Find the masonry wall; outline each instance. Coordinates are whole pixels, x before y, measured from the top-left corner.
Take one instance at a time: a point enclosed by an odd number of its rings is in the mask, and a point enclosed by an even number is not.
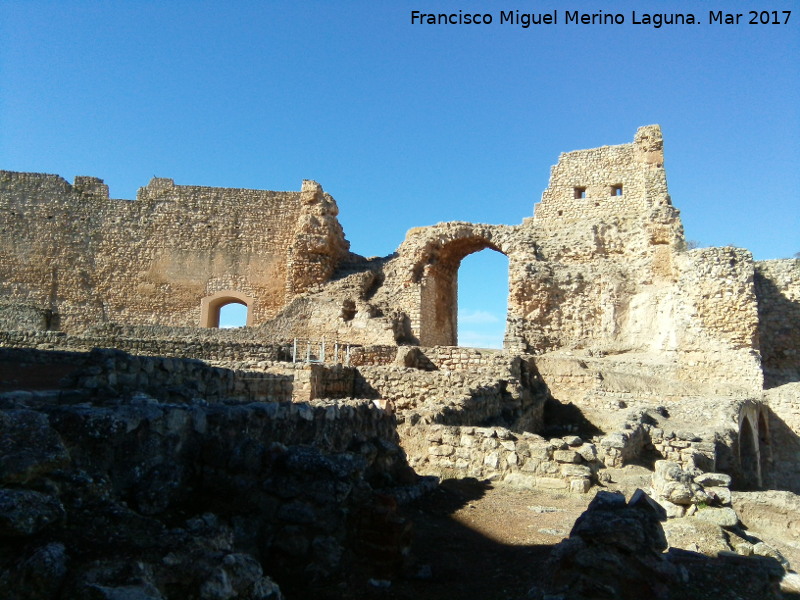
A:
[[[758,323],[759,343],[767,386],[771,386],[793,381],[800,381],[800,259],[762,261],[755,263],[755,292],[758,302]]]
[[[6,304],[24,305],[49,314],[48,328],[76,331],[98,322],[113,321],[130,324],[200,326],[200,299],[228,289],[253,298],[252,323],[257,325],[274,316],[291,296],[328,277],[348,248],[336,218],[335,202],[314,182],[305,182],[301,193],[175,185],[171,179],[154,179],[138,193],[136,201],[108,199],[108,188],[97,178],[77,177],[73,186],[58,176],[2,171],[0,177],[0,292]],[[26,318],[19,325],[28,328],[41,326]]]
[[[77,178],[73,186],[57,176],[3,173],[1,227],[11,234],[0,242],[0,325],[16,324],[16,328],[81,330],[98,321],[178,326],[198,325],[201,299],[230,290],[252,299],[253,323],[262,339],[289,340],[296,337],[370,345],[456,345],[457,273],[463,257],[488,248],[508,256],[508,308],[504,349],[510,352],[534,354],[578,350],[600,354],[653,354],[680,381],[755,392],[762,386],[758,349],[772,368],[782,367],[797,346],[791,321],[796,302],[796,269],[765,266],[757,279],[749,252],[728,247],[686,251],[681,222],[667,190],[662,137],[659,126],[640,127],[631,143],[562,154],[533,216],[517,226],[453,222],[412,229],[394,256],[373,260],[349,254],[334,200],[313,182],[305,182],[300,193],[175,186],[171,180],[154,179],[133,202],[108,200],[105,184],[94,178]]]

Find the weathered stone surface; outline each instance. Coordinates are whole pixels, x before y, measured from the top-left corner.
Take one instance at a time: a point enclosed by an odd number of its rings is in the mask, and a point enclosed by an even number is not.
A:
[[[731,483],[731,476],[724,473],[703,473],[693,478],[696,483],[704,487],[730,487]]]
[[[67,564],[68,558],[64,544],[59,542],[51,542],[19,557],[13,568],[0,573],[0,594],[9,600],[40,600],[56,598],[67,574],[68,570]]]
[[[66,464],[70,456],[58,435],[50,426],[46,415],[28,410],[10,410],[0,412],[0,483],[23,483],[48,473]]]
[[[394,416],[368,401],[315,401],[307,405],[221,404],[192,405],[163,403],[138,396],[133,399],[109,398],[72,405],[42,405],[38,410],[0,409],[0,420],[14,436],[4,437],[6,482],[0,488],[0,598],[50,600],[60,593],[69,598],[147,599],[170,598],[179,590],[181,597],[263,599],[280,599],[280,589],[262,571],[261,564],[269,564],[278,573],[304,573],[319,580],[341,572],[352,555],[345,550],[354,543],[348,531],[350,515],[369,507],[377,495],[370,481],[388,490],[416,482],[398,447]],[[48,441],[43,448],[24,449],[21,442],[35,438]],[[313,415],[308,420],[298,408]]]
[[[735,511],[729,507],[706,507],[698,509],[694,516],[695,518],[704,521],[718,525],[722,527],[735,527],[739,521]]]
[[[550,580],[544,584],[544,597],[583,598],[609,597],[622,599],[633,598],[634,589],[638,597],[666,598],[668,589],[679,581],[678,571],[667,562],[662,553],[668,546],[655,509],[645,504],[629,507],[623,495],[599,492],[586,511],[576,522],[568,539],[555,547],[549,562]]]
[[[555,450],[553,454],[553,458],[558,462],[563,463],[577,463],[581,462],[581,455],[573,450]]]
[[[31,490],[21,489],[0,489],[0,538],[5,537],[32,536],[60,519],[64,517],[64,509],[60,502],[54,497]]]
[[[686,600],[705,597],[777,599],[781,597],[779,589],[784,573],[780,563],[773,558],[748,558],[732,556],[719,526],[693,519],[677,519],[668,522],[663,530],[659,522],[658,509],[638,492],[627,505],[623,496],[600,492],[576,523],[569,537],[554,548],[547,565],[548,579],[539,581],[528,596],[537,600],[556,598],[567,600],[594,600],[600,598],[612,598],[616,600],[640,600],[644,598]],[[666,554],[667,540],[671,543],[695,549],[690,552],[672,547]]]
[[[663,526],[669,546],[698,552],[708,556],[715,556],[721,552],[727,552],[731,550],[724,531],[719,525],[692,517],[684,517],[686,518],[669,519]]]

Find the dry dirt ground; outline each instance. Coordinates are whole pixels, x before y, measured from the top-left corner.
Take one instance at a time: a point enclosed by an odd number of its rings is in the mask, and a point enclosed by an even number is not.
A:
[[[389,585],[379,580],[371,582],[368,574],[354,572],[346,584],[297,596],[288,589],[283,590],[289,600],[304,597],[324,599],[471,600],[518,600],[524,598],[528,591],[543,575],[544,564],[553,546],[568,536],[576,519],[586,508],[595,493],[582,495],[531,490],[521,490],[474,480],[446,480],[434,491],[401,510],[401,514],[413,522],[413,539],[411,563],[403,576],[395,578]],[[638,487],[645,486],[650,471],[635,468],[619,472],[616,480],[605,489],[629,490],[627,496]]]
[[[287,599],[310,598],[322,600],[443,600],[523,600],[530,589],[545,577],[545,562],[555,544],[567,537],[574,523],[594,496],[596,490],[584,495],[550,492],[539,490],[521,490],[474,480],[446,480],[434,491],[401,510],[401,514],[412,521],[414,536],[410,564],[402,576],[395,577],[392,581],[370,580],[369,572],[353,571],[347,582],[321,589],[283,589]],[[630,466],[621,469],[609,469],[611,480],[604,489],[623,492],[628,499],[636,488],[648,489],[650,471],[642,467]],[[779,538],[763,539],[780,549],[794,566],[800,561],[798,550]]]

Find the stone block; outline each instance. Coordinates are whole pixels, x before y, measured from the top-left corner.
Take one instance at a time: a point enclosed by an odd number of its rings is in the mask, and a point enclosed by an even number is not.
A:
[[[573,479],[569,481],[569,488],[570,492],[583,494],[588,492],[591,487],[591,483],[589,479],[585,478],[581,478],[579,479]]]
[[[705,487],[715,487],[719,486],[730,487],[732,479],[730,475],[722,473],[703,473],[694,477],[695,482]]]
[[[539,474],[550,475],[555,475],[560,474],[561,470],[561,464],[551,461],[542,461],[539,465],[537,471]]]
[[[500,465],[500,456],[498,452],[491,452],[484,457],[483,464],[487,467],[493,469],[498,469]]]
[[[542,460],[550,460],[552,457],[552,451],[549,447],[545,446],[530,446],[529,451],[530,456],[535,459]]]
[[[597,460],[597,449],[595,445],[591,443],[585,443],[580,446],[576,448],[576,450],[586,462],[592,462]]]
[[[728,507],[714,508],[716,507],[708,507],[704,508],[699,508],[694,515],[695,518],[712,523],[716,524],[722,527],[733,527],[737,525],[738,521],[738,517],[736,513],[732,508]]]
[[[581,462],[581,455],[577,452],[573,450],[555,450],[553,453],[553,459],[561,463],[577,463]]]
[[[536,480],[536,487],[547,489],[567,489],[568,485],[567,481],[563,479],[550,477],[537,477]]]
[[[481,447],[485,450],[492,450],[496,449],[499,445],[498,439],[493,438],[487,438],[482,441]]]
[[[704,487],[705,492],[713,499],[715,499],[723,505],[728,506],[731,504],[732,499],[731,490],[727,487],[715,486]]]
[[[628,435],[620,432],[614,432],[602,438],[600,444],[606,448],[623,449],[626,447],[628,440]]]
[[[564,477],[571,478],[591,478],[592,473],[591,469],[587,466],[574,464],[562,464],[560,468],[560,472]]]
[[[536,472],[538,469],[542,461],[538,459],[532,458],[528,458],[524,463],[521,468],[522,471],[529,472]]]
[[[455,447],[448,445],[439,445],[437,446],[430,446],[428,452],[431,456],[449,456],[455,453]]]
[[[507,473],[503,479],[503,483],[515,488],[526,489],[537,489],[537,480],[538,478],[532,475],[516,471],[514,472]]]

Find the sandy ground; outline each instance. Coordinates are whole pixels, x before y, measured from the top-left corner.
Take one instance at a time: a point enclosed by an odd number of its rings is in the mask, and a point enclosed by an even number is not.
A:
[[[354,571],[346,584],[315,590],[310,597],[307,590],[300,595],[284,589],[289,600],[308,597],[323,600],[387,599],[408,600],[523,600],[529,589],[544,577],[545,562],[554,545],[567,537],[575,521],[595,495],[596,489],[585,495],[549,492],[540,490],[521,490],[474,480],[447,480],[431,493],[401,510],[402,515],[414,522],[414,538],[410,563],[404,574],[390,581],[371,581],[368,573]],[[623,492],[628,498],[638,486],[647,489],[651,472],[642,467],[630,466],[610,471],[611,479],[605,489]],[[779,538],[763,538],[780,549],[794,565],[800,558],[792,546]]]

